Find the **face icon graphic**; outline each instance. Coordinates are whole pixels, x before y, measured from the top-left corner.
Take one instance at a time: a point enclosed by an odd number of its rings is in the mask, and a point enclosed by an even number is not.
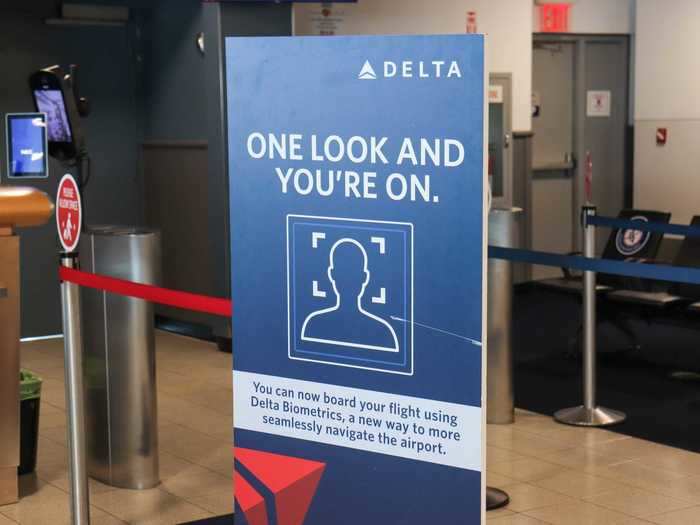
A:
[[[367,260],[365,251],[359,243],[349,239],[335,244],[330,253],[330,265],[327,274],[336,294],[342,302],[347,298],[351,300],[362,297],[370,275],[367,269]]]
[[[330,250],[327,274],[336,297],[335,306],[312,312],[305,320],[302,329],[302,340],[365,349],[392,352],[399,352],[398,338],[392,326],[385,320],[367,311],[363,305],[364,294],[371,277],[366,250],[357,240],[344,238],[336,242]]]

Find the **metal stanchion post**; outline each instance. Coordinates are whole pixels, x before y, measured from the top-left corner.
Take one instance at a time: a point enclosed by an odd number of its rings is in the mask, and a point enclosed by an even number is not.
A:
[[[78,285],[62,281],[61,289],[64,342],[66,395],[66,403],[68,422],[69,475],[70,473],[72,524],[77,525],[89,525],[89,497],[86,461],[83,376],[80,294]],[[77,253],[61,253],[61,265],[68,268],[77,268]]]
[[[598,427],[611,425],[624,421],[626,417],[624,413],[602,407],[597,406],[596,399],[596,273],[589,271],[584,272],[583,289],[583,390],[584,405],[555,412],[554,419],[560,423],[578,426]],[[596,215],[596,208],[592,206],[585,206],[582,210],[582,222],[584,237],[584,256],[588,258],[595,258],[595,227],[589,224],[589,217]]]

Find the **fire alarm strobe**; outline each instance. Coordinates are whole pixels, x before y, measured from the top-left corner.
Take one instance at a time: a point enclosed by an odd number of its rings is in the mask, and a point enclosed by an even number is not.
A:
[[[668,129],[666,128],[657,128],[656,135],[656,142],[658,146],[665,146],[667,142],[668,134]]]

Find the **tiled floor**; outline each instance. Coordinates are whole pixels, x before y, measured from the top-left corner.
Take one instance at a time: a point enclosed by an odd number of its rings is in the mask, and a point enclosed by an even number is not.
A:
[[[116,489],[91,480],[90,486],[92,525],[139,524],[175,524],[230,513],[232,508],[231,469],[231,427],[232,407],[231,382],[231,355],[220,353],[213,344],[160,332],[157,336],[157,363],[159,414],[161,486],[144,492]],[[62,339],[38,342],[24,343],[22,347],[22,366],[36,372],[44,379],[40,420],[38,464],[36,476],[23,476],[21,488],[24,495],[19,504],[0,507],[0,525],[17,522],[26,525],[61,525],[70,523],[68,489],[63,356]]]
[[[488,483],[507,491],[513,500],[508,508],[488,514],[489,525],[633,525],[637,524],[686,525],[700,524],[700,454],[690,453],[602,430],[564,427],[543,416],[518,410],[515,425],[488,427]],[[214,345],[159,332],[157,344],[162,486],[146,491],[119,490],[95,482],[91,483],[92,524],[173,524],[231,512],[231,482],[230,433],[232,410],[230,379],[231,356],[218,352]],[[22,478],[23,499],[16,505],[0,507],[0,524],[60,525],[69,523],[68,483],[66,453],[62,344],[60,340],[23,344],[23,365],[44,377],[37,475]]]

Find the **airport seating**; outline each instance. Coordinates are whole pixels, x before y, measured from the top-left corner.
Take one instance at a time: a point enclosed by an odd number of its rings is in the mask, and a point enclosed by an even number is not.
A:
[[[654,281],[646,281],[642,287],[637,289],[623,289],[612,291],[606,295],[606,300],[616,303],[626,303],[656,309],[675,307],[680,305],[687,306],[689,310],[700,312],[700,285],[681,283],[670,283]],[[700,268],[700,237],[686,236],[683,240],[677,254],[671,264],[678,267]],[[692,217],[691,226],[700,227],[700,214]],[[666,261],[655,260],[654,262],[662,264]]]
[[[662,233],[651,233],[647,235],[642,232],[636,237],[628,235],[628,230],[613,229],[610,234],[602,255],[603,259],[624,260],[635,260],[639,261],[655,259],[663,237]],[[580,294],[582,290],[582,277],[578,275],[573,275],[568,269],[562,268],[563,276],[558,278],[554,278],[537,281],[537,285],[567,293],[575,293]],[[625,209],[619,213],[618,218],[625,219],[631,219],[643,217],[650,222],[668,223],[671,217],[670,213],[654,211],[630,209]],[[596,287],[597,292],[607,292],[615,288],[624,287],[625,279],[618,276],[598,273]],[[580,255],[580,252],[575,252],[570,255]]]
[[[631,232],[614,228],[610,233],[601,258],[608,259],[640,262],[656,259],[664,234],[653,232]],[[630,343],[630,347],[634,349],[641,348],[635,333],[629,324],[629,316],[620,313],[614,308],[606,308],[604,303],[598,306],[597,325],[609,323],[626,336]],[[554,291],[576,295],[580,301],[583,288],[582,275],[575,275],[567,269],[562,268],[563,277],[537,281],[537,285]],[[609,274],[597,274],[596,291],[601,297],[616,289],[637,289],[636,280]],[[670,213],[646,210],[624,209],[618,214],[618,218],[628,220],[642,217],[650,222],[668,223],[671,217]],[[581,322],[575,332],[569,339],[568,352],[572,354],[578,353],[577,348],[580,344],[583,327]],[[581,252],[573,252],[576,256]]]

